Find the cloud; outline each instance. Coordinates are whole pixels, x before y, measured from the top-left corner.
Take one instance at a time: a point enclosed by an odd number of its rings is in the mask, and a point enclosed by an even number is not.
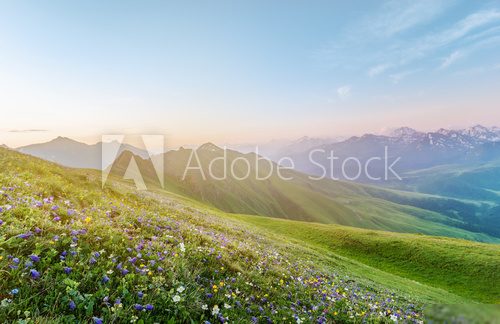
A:
[[[500,21],[500,12],[496,10],[490,10],[486,11],[481,11],[471,14],[455,24],[450,28],[440,32],[428,35],[416,43],[418,44],[409,48],[406,52],[407,57],[405,60],[408,62],[420,57],[425,56],[430,52],[451,44],[466,36],[476,29],[496,21]]]
[[[14,130],[10,130],[7,132],[14,133],[21,133],[38,132],[46,132],[49,130],[41,129],[12,129]]]
[[[443,61],[439,68],[440,69],[445,69],[449,67],[449,66],[453,64],[458,60],[464,56],[460,51],[454,51],[454,52],[450,54],[450,55],[443,59]]]
[[[409,71],[404,71],[392,74],[389,77],[395,85],[396,84],[397,84],[404,79],[410,75],[411,75],[419,71],[420,70],[407,70]]]
[[[389,64],[380,64],[371,68],[368,72],[368,76],[373,77],[382,73],[387,70],[390,66]]]
[[[387,1],[382,8],[383,14],[379,15],[374,19],[370,20],[367,25],[367,28],[379,35],[382,35],[388,37],[398,34],[429,21],[436,17],[448,7],[451,1],[445,0],[430,0],[412,1],[408,0],[404,1],[399,0]]]
[[[339,98],[343,100],[348,99],[351,95],[351,86],[347,85],[345,85],[338,88],[337,89],[337,93]]]

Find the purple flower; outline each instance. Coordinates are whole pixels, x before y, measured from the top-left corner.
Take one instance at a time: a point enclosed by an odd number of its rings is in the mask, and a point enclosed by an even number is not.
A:
[[[36,279],[40,278],[40,274],[37,270],[33,269],[31,269],[30,272],[31,278]]]
[[[32,232],[30,230],[29,232],[21,234],[20,234],[16,237],[23,239],[27,239],[31,237],[32,236]]]
[[[4,224],[3,220],[0,219],[0,226]],[[1,213],[1,209],[0,207],[0,211]]]
[[[69,304],[69,308],[72,312],[76,307],[76,305],[74,301],[72,300],[70,300]]]
[[[142,311],[143,310],[143,306],[139,304],[135,304],[134,306],[135,310]]]
[[[13,258],[12,261],[14,264],[19,264],[20,260],[20,259],[16,257],[17,258]]]
[[[114,304],[116,305],[120,305],[121,304],[121,300],[122,299],[118,298],[116,299]]]
[[[57,216],[53,218],[53,221],[57,221],[55,222],[60,221],[61,218],[58,216]]]
[[[141,291],[139,291],[137,295],[138,295],[138,297],[142,299],[143,297],[143,292]]]
[[[89,262],[91,263],[89,264],[93,264],[92,265],[96,263],[97,262],[95,258],[93,257],[91,257]]]
[[[109,282],[110,279],[109,278],[107,275],[104,275],[102,279],[102,283],[104,284],[108,282]]]
[[[67,212],[68,216],[73,216],[75,213],[75,211],[71,209],[68,209]]]
[[[150,304],[147,304],[145,307],[146,310],[148,311],[152,311],[154,308],[154,306]]]
[[[130,272],[126,269],[122,269],[121,273],[123,274],[121,275],[126,275]]]
[[[14,289],[12,289],[10,293],[13,295],[17,295],[19,292],[20,291],[16,288]]]
[[[35,263],[40,261],[40,258],[36,255],[30,255],[30,257],[31,261],[35,262]]]
[[[64,267],[64,271],[66,274],[70,274],[72,272],[72,268],[70,267]]]
[[[59,207],[56,205],[52,206],[51,209],[52,211],[56,211]]]
[[[102,319],[97,317],[93,317],[94,324],[103,324],[103,320]]]

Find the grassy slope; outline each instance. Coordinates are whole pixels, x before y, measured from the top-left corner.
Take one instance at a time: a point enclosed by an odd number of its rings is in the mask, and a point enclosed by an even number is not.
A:
[[[418,303],[462,303],[477,300],[497,301],[494,286],[479,293],[484,286],[483,276],[498,281],[494,274],[490,277],[490,269],[498,269],[499,259],[497,246],[416,235],[382,233],[337,226],[305,223],[250,216],[227,214],[181,196],[164,192],[146,193],[149,197],[140,198],[124,184],[114,182],[111,188],[100,191],[100,175],[92,171],[65,169],[43,161],[0,149],[1,170],[0,177],[3,186],[15,180],[17,190],[23,187],[24,194],[54,195],[57,200],[69,199],[79,215],[92,205],[96,209],[94,219],[87,227],[90,232],[103,239],[99,240],[84,236],[80,238],[81,253],[105,249],[120,257],[123,249],[141,240],[164,234],[153,233],[154,226],[141,227],[136,216],[151,212],[152,221],[167,222],[173,226],[180,227],[166,233],[166,242],[173,241],[173,245],[159,247],[163,249],[175,249],[178,240],[183,240],[193,257],[179,260],[166,259],[172,268],[174,280],[181,280],[189,286],[199,283],[188,283],[191,278],[219,268],[215,259],[201,266],[196,251],[201,247],[190,243],[205,244],[216,238],[226,245],[228,238],[231,243],[221,251],[217,239],[214,246],[223,256],[222,262],[227,269],[224,273],[215,272],[216,278],[226,278],[236,272],[241,272],[245,280],[257,281],[272,288],[277,279],[275,275],[288,270],[282,267],[273,268],[271,272],[253,272],[253,267],[267,266],[277,251],[289,262],[296,260],[304,276],[309,269],[319,268],[328,273],[337,272],[339,278],[348,276],[364,287],[368,287],[378,295],[388,288],[399,296]],[[67,233],[69,224],[55,222],[42,210],[19,206],[13,213],[2,216],[6,221],[0,234],[0,254],[5,258],[7,252],[26,257],[35,249],[43,258],[43,266],[50,266],[43,255],[65,247],[58,247],[68,239],[53,243],[52,236],[61,231]],[[2,293],[11,285],[24,285],[19,295],[27,300],[18,306],[24,311],[42,307],[43,299],[38,300],[36,291],[50,288],[56,295],[46,295],[47,301],[54,303],[51,309],[37,309],[38,315],[67,313],[66,296],[56,294],[66,284],[60,280],[43,282],[33,285],[15,273],[9,278],[4,277],[8,271],[0,271]],[[94,283],[96,272],[83,260],[74,266],[72,278],[82,283],[80,290],[87,289],[93,296],[83,298],[82,302],[106,294],[117,297],[115,289],[123,294],[134,286],[125,289],[113,286],[127,282],[112,279],[111,290],[100,291],[105,287]],[[404,264],[401,259],[416,249],[438,263],[431,265],[436,273],[432,280],[414,281],[417,270],[430,265],[421,263],[426,259],[411,257]],[[24,232],[37,225],[44,229],[43,236],[26,241],[7,239],[14,234]],[[455,251],[463,251],[468,246],[475,246],[470,256],[462,255],[467,266],[476,266],[477,274],[452,262],[456,257]],[[198,316],[200,310],[192,307],[200,306],[202,295],[199,290],[190,297],[190,313]],[[109,209],[112,203],[119,212],[113,219],[96,218],[101,208]],[[256,265],[237,259],[241,255],[251,256],[254,252],[262,256],[261,264]],[[46,267],[41,277],[60,276],[61,266],[55,265],[53,269]],[[158,295],[152,292],[147,299],[157,303],[167,302],[163,294],[171,294],[167,290]],[[132,241],[123,240],[132,229],[136,238]],[[376,248],[363,251],[359,246],[375,244]],[[73,226],[80,228],[86,223],[76,218]],[[451,284],[447,278],[462,278]],[[273,295],[279,303],[278,291],[273,290]],[[83,309],[78,315],[85,317],[88,312]],[[433,242],[438,242],[445,248],[437,248]],[[189,275],[181,269],[189,269],[193,276]],[[127,295],[127,301],[133,303],[133,297]],[[313,292],[301,292],[308,296],[313,296]],[[256,245],[249,251],[245,247],[249,245]],[[174,305],[164,305],[166,311]],[[392,259],[382,253],[391,253]],[[135,281],[144,279],[130,277]],[[203,231],[211,236],[202,236]],[[293,287],[287,286],[284,293]],[[152,197],[158,204],[150,202]]]
[[[338,224],[373,229],[447,236],[487,242],[500,242],[500,239],[479,233],[475,233],[458,228],[460,221],[452,219],[436,212],[397,203],[375,197],[375,192],[381,196],[388,196],[383,189],[350,183],[329,180],[313,181],[303,174],[288,170],[283,173],[294,178],[290,181],[282,181],[275,172],[268,180],[263,181],[255,180],[256,169],[252,169],[252,175],[246,181],[238,181],[230,177],[225,181],[214,180],[208,177],[205,181],[199,172],[193,170],[188,173],[185,181],[180,181],[192,151],[182,149],[177,151],[171,151],[165,154],[166,184],[168,190],[188,196],[228,212],[261,215],[297,220]],[[209,161],[221,156],[222,150],[197,149],[197,153],[205,173],[207,176]],[[149,180],[149,184],[154,185],[157,181],[151,162],[138,158],[139,169],[146,170],[145,178]],[[112,170],[115,175],[122,175],[130,160],[130,154],[125,153],[115,164]],[[254,165],[255,155],[229,151],[228,155],[229,165],[235,158],[245,158]],[[259,164],[259,174],[263,176],[269,174],[269,163],[262,161]],[[222,176],[222,162],[216,162],[214,166],[216,176]],[[238,163],[235,169],[238,176],[245,174],[244,163]],[[407,193],[398,193],[398,195],[410,195],[417,200],[428,198],[423,195]],[[193,159],[191,166],[196,165]]]
[[[283,235],[311,244],[315,246],[361,262],[368,265],[393,274],[415,280],[435,287],[439,287],[464,297],[490,303],[500,303],[500,286],[492,283],[500,282],[500,246],[492,244],[483,244],[461,240],[439,237],[372,231],[329,225],[285,221],[255,216],[239,215],[234,217],[271,232]]]
[[[65,169],[49,163],[0,148],[0,183],[2,190],[0,197],[0,292],[2,299],[0,323],[19,320],[39,322],[88,322],[98,317],[107,322],[128,322],[139,319],[145,322],[185,322],[220,321],[212,311],[218,304],[220,317],[250,322],[252,315],[257,321],[295,322],[295,315],[307,322],[315,322],[322,318],[331,322],[387,321],[390,314],[398,313],[412,319],[419,318],[419,296],[401,296],[369,280],[354,282],[332,264],[321,264],[321,256],[307,248],[273,238],[252,226],[216,215],[202,214],[178,202],[166,199],[162,195],[148,197],[116,182],[101,190],[99,173],[91,171]],[[136,311],[137,305],[154,305],[152,310]],[[370,303],[379,305],[374,310]],[[37,270],[35,279],[31,270]],[[31,260],[35,254],[39,260]],[[65,267],[71,268],[68,274]]]
[[[279,239],[312,249],[318,255],[322,262],[331,262],[341,266],[354,276],[363,277],[409,294],[420,297],[424,301],[447,303],[462,303],[467,300],[473,300],[490,303],[500,303],[500,287],[490,283],[500,281],[500,245],[479,243],[459,239],[361,229],[330,224],[320,224],[249,215],[226,213],[182,196],[161,192],[159,193],[203,212],[237,220],[252,226],[253,230],[259,230],[275,239]]]

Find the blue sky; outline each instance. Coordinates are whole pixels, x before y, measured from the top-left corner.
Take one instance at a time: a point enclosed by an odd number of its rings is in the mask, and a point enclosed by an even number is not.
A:
[[[500,125],[500,1],[435,0],[429,1],[141,1],[0,1],[0,141],[15,146],[63,135],[91,141],[106,133],[165,133],[174,144],[207,142],[260,142],[275,138],[292,138],[304,135],[317,136],[351,135],[404,125],[424,129],[467,126],[473,124]]]

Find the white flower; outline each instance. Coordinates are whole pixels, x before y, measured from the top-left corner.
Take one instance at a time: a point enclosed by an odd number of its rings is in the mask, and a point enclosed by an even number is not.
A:
[[[183,286],[179,286],[177,289],[178,294],[179,293],[182,293],[185,289]]]
[[[390,318],[392,321],[397,322],[398,322],[398,317],[394,315],[391,315]]]
[[[219,313],[219,309],[218,305],[215,305],[212,310],[212,315],[217,315]]]
[[[201,310],[208,310],[208,306],[209,305],[205,304],[204,305],[203,304],[201,308],[203,309]]]
[[[174,297],[172,298],[175,303],[176,301],[176,303],[180,301],[181,299],[182,298],[178,295],[174,295],[176,296],[172,296]]]
[[[232,306],[226,303],[224,305],[225,310],[226,309],[230,309],[231,307]]]
[[[184,243],[181,242],[179,245],[181,252],[185,252],[185,247]]]

